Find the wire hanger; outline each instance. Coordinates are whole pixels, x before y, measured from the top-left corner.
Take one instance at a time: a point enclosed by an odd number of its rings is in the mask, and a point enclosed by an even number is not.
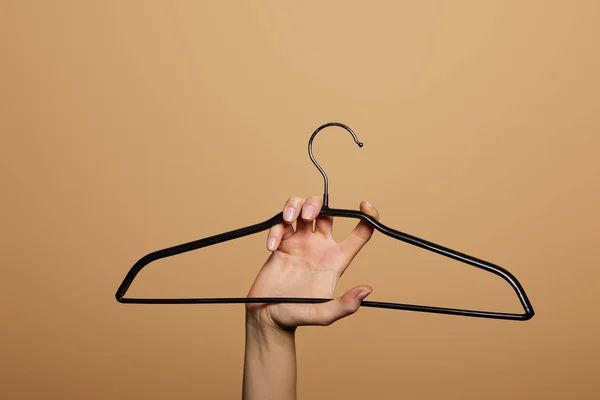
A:
[[[523,288],[517,279],[508,271],[496,265],[490,263],[396,230],[386,226],[361,211],[330,208],[328,204],[328,179],[324,171],[316,161],[312,151],[312,142],[318,132],[327,127],[333,126],[342,127],[351,134],[355,142],[359,147],[363,146],[352,129],[342,123],[331,122],[318,127],[310,138],[308,145],[309,157],[320,172],[324,179],[324,188],[323,205],[319,215],[338,217],[357,218],[367,222],[380,232],[388,236],[476,267],[499,276],[509,283],[515,291],[524,310],[524,314],[472,310],[405,304],[374,301],[362,301],[361,306],[379,308],[425,312],[463,316],[513,320],[530,320],[534,315],[534,310]],[[147,254],[134,264],[127,274],[116,293],[116,300],[121,303],[156,304],[204,304],[227,303],[321,303],[333,300],[325,298],[283,298],[279,297],[253,298],[126,298],[125,294],[138,273],[147,265],[156,260],[257,233],[266,230],[283,221],[283,211],[264,222],[160,250]]]

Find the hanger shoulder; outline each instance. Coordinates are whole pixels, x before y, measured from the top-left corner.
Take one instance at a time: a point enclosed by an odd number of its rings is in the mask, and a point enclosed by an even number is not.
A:
[[[133,265],[122,282],[115,295],[117,300],[123,303],[128,301],[124,297],[128,289],[139,272],[151,262],[164,258],[180,254],[201,248],[246,236],[263,231],[283,221],[283,213],[281,212],[271,218],[263,222],[212,236],[190,242],[155,251],[144,256]]]
[[[501,277],[514,289],[525,312],[524,314],[516,314],[454,309],[435,307],[368,301],[363,302],[362,305],[369,307],[396,309],[437,313],[505,319],[524,320],[531,319],[534,315],[534,310],[522,286],[515,276],[505,269],[499,266],[454,250],[394,229],[387,226],[361,211],[355,210],[325,208],[321,211],[322,215],[354,218],[358,218],[365,221],[382,233],[390,237],[439,254],[487,271]]]

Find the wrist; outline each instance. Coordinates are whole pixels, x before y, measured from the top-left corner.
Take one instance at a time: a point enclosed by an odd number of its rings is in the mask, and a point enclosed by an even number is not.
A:
[[[286,330],[279,327],[264,312],[246,312],[246,348],[244,364],[243,393],[243,399],[249,400],[260,399],[282,399],[289,400],[296,399],[296,371],[295,334],[294,330]]]
[[[249,335],[255,339],[271,341],[273,340],[278,341],[293,339],[295,335],[296,327],[283,327],[275,322],[267,311],[263,309],[259,310],[246,310],[246,329]]]

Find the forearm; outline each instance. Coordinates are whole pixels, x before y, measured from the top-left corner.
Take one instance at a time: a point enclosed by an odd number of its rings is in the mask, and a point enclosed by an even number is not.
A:
[[[243,400],[296,400],[296,366],[295,335],[294,331],[286,331],[275,327],[271,324],[265,323],[254,313],[246,313],[246,336],[243,383]]]

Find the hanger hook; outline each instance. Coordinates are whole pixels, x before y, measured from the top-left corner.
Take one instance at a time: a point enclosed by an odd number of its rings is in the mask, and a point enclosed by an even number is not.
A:
[[[323,129],[330,126],[336,126],[341,127],[348,131],[352,136],[355,142],[359,147],[363,147],[363,143],[359,141],[356,135],[353,130],[344,124],[336,122],[331,122],[323,125],[316,129],[310,138],[308,144],[308,150],[310,159],[322,175],[324,179],[324,183],[323,208],[328,208],[328,180],[327,176],[324,171],[314,158],[312,150],[312,144],[313,140],[317,134],[319,132]]]

